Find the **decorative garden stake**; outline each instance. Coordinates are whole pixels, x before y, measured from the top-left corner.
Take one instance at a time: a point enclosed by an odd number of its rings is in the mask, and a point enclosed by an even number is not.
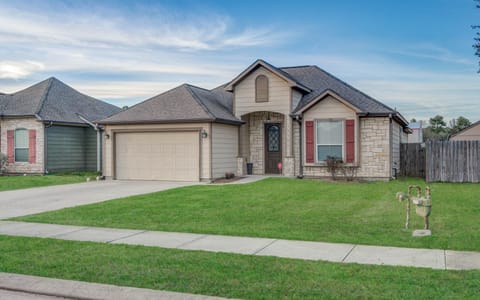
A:
[[[424,218],[424,229],[427,230],[429,229],[429,217],[431,213],[432,202],[431,199],[430,187],[427,186],[425,189],[425,195],[426,196],[422,197],[422,190],[420,186],[415,186],[411,185],[408,189],[408,195],[402,192],[398,192],[395,197],[401,202],[406,201],[406,221],[405,226],[408,230],[410,218],[410,212],[411,202],[416,205],[416,214]],[[411,192],[416,189],[416,196]],[[430,233],[423,233],[423,235],[432,234]]]

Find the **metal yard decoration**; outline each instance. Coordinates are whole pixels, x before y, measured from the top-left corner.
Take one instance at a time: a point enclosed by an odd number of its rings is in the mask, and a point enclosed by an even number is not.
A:
[[[408,195],[402,192],[398,192],[395,197],[401,202],[406,201],[406,218],[405,229],[409,227],[410,218],[411,202],[416,205],[416,214],[424,218],[424,229],[427,230],[429,229],[429,217],[431,213],[432,204],[430,191],[430,187],[427,186],[425,189],[425,197],[422,196],[422,190],[420,186],[414,186],[412,185],[408,187]],[[416,195],[413,194],[414,190],[416,190]]]

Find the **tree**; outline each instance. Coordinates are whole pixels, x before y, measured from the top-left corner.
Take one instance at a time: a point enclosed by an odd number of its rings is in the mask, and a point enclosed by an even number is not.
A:
[[[430,126],[429,126],[432,132],[436,134],[441,134],[446,132],[446,123],[444,120],[443,116],[439,115],[437,115],[434,117],[429,119]]]
[[[418,121],[414,118],[413,117],[410,121],[410,123],[414,123]]]
[[[456,119],[452,119],[450,122],[450,134],[453,134],[458,132],[470,126],[471,124],[470,120],[462,116],[461,116]]]
[[[477,30],[476,35],[474,38],[474,42],[475,40],[473,47],[475,50],[475,55],[479,57],[480,59],[480,31],[478,31]],[[477,9],[478,8],[480,8],[480,0],[475,0]],[[472,28],[478,30],[480,29],[480,25],[473,25]],[[480,68],[479,68],[478,72],[480,73]],[[479,65],[480,67],[480,62],[479,61]]]

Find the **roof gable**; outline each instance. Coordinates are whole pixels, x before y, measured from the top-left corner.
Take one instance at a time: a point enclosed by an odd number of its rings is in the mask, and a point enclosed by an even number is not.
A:
[[[478,126],[480,126],[480,120],[476,122],[471,124],[471,125],[463,129],[462,130],[451,135],[450,138],[452,138],[456,136],[462,135],[469,131]]]
[[[280,69],[279,69],[268,63],[264,61],[259,59],[252,64],[246,69],[226,85],[225,89],[228,91],[233,91],[235,85],[236,85],[255,70],[260,67],[263,67],[275,74],[286,81],[290,86],[299,90],[305,93],[311,92],[311,89],[299,82],[289,74]]]

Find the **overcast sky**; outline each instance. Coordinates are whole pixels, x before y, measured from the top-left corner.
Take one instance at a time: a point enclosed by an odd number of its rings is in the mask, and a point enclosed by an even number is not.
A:
[[[444,115],[448,119],[462,115],[474,121],[480,120],[480,76],[477,72],[478,62],[472,47],[475,32],[470,25],[480,24],[480,11],[472,0],[331,1],[327,0],[307,1],[180,1],[6,1],[0,0],[0,92],[13,92],[50,77],[54,76],[82,92],[119,106],[131,105],[186,82],[206,88],[212,88],[229,81],[259,57],[277,66],[317,65],[402,113],[407,118],[427,118],[436,114]]]

